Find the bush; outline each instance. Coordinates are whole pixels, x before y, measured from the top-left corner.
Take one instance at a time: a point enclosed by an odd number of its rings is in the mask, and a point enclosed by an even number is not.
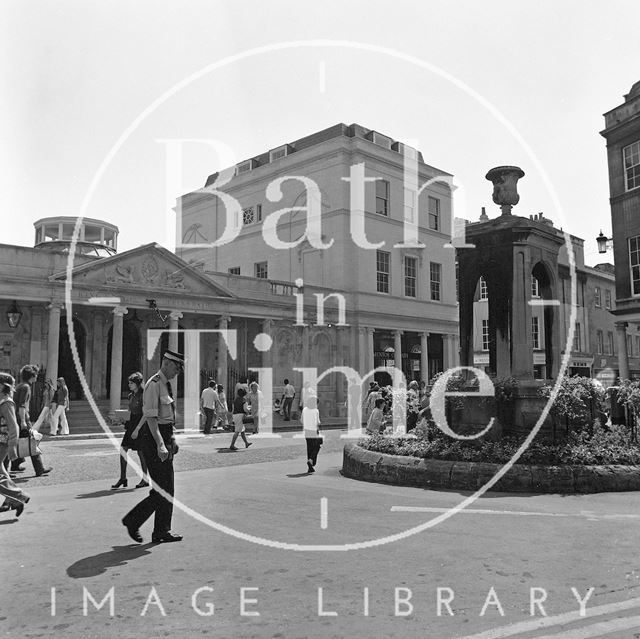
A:
[[[399,438],[381,435],[376,435],[360,440],[359,445],[365,449],[381,453],[431,459],[497,463],[504,464],[510,460],[524,440],[523,438],[509,437],[496,442],[481,440],[462,441],[448,437],[431,422],[423,420],[411,434]],[[596,419],[591,432],[585,430],[571,433],[565,442],[558,444],[546,440],[534,441],[523,453],[516,463],[539,465],[606,465],[611,464],[640,465],[640,446],[631,439],[630,431],[622,426],[605,427]]]

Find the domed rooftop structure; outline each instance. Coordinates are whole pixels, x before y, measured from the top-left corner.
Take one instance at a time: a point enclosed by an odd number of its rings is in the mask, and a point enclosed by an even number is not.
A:
[[[113,255],[117,252],[117,239],[119,231],[118,227],[102,220],[64,216],[57,216],[39,219],[34,223],[35,231],[35,248],[53,250],[59,252],[68,253],[71,247],[75,229],[79,219],[79,228],[76,237],[75,254],[98,257],[107,257]]]

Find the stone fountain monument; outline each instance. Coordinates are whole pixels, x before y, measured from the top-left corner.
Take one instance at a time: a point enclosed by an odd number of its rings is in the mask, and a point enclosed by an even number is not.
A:
[[[473,324],[474,298],[479,278],[483,276],[488,289],[489,349],[489,373],[497,379],[512,377],[518,380],[518,390],[513,405],[512,424],[502,423],[503,432],[529,430],[537,420],[544,404],[537,391],[542,383],[534,378],[532,323],[532,305],[544,305],[544,322],[546,373],[548,379],[557,377],[560,362],[558,280],[558,254],[564,238],[556,229],[542,221],[513,215],[511,210],[520,201],[516,183],[525,175],[521,168],[513,166],[502,166],[491,169],[485,177],[493,183],[493,201],[501,208],[501,215],[493,220],[483,215],[480,222],[468,224],[466,228],[466,242],[473,247],[456,249],[459,271],[460,360],[462,366],[474,366]],[[538,280],[540,298],[532,299],[532,277]]]

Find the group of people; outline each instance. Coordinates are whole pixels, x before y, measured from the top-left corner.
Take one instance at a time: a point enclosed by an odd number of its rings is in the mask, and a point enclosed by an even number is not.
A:
[[[227,430],[231,430],[228,420],[228,414],[227,401],[223,385],[217,384],[215,380],[210,379],[207,386],[202,392],[200,400],[200,404],[201,410],[205,417],[205,422],[203,428],[204,435],[209,435],[214,430],[221,427]]]
[[[40,438],[38,430],[45,419],[32,423],[30,417],[30,406],[33,386],[38,374],[38,367],[29,364],[22,367],[19,374],[20,382],[17,386],[14,377],[7,373],[0,373],[0,493],[6,498],[0,508],[0,512],[15,510],[18,517],[22,514],[25,505],[31,498],[15,484],[12,475],[24,470],[25,458],[20,456],[20,441],[26,443],[25,448],[30,455],[36,477],[45,475],[52,471],[52,467],[45,467],[37,442]],[[41,415],[46,408],[51,410],[51,406],[45,402]]]
[[[381,387],[375,382],[371,382],[367,395],[363,400],[362,415],[368,434],[382,433],[386,430],[387,426],[394,421],[392,412],[393,408],[393,391],[390,385]],[[421,414],[425,410],[426,390],[426,384],[421,385],[414,379],[408,385],[405,396],[407,409],[406,418],[406,425],[407,431],[411,431],[417,424]]]

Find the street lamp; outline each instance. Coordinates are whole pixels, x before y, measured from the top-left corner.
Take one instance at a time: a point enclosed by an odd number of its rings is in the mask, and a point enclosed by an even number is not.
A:
[[[10,328],[15,329],[19,324],[21,320],[23,314],[18,305],[16,301],[14,300],[8,309],[6,313],[7,321]]]
[[[612,238],[608,238],[602,233],[601,229],[600,232],[596,239],[599,254],[604,254],[608,250],[607,243],[608,242],[612,241]]]

